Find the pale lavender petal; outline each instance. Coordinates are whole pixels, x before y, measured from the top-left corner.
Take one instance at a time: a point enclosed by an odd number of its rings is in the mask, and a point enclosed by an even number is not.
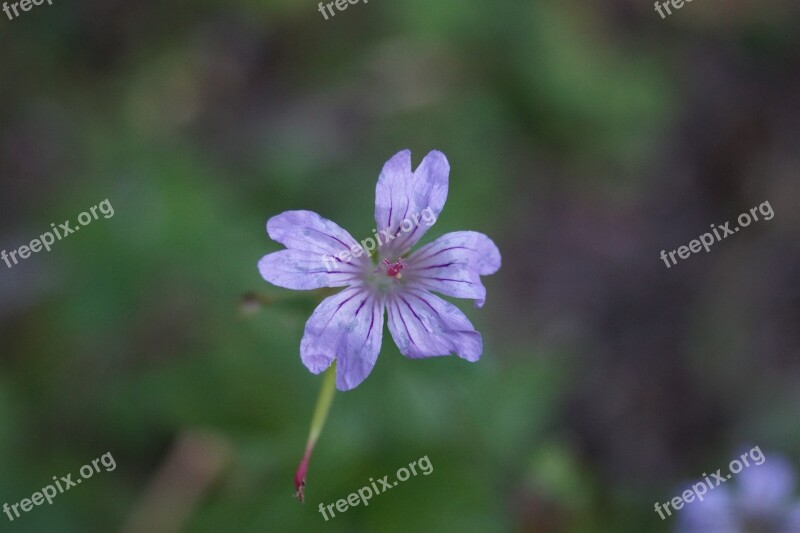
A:
[[[304,364],[311,372],[318,374],[330,366],[334,359],[337,359],[336,376],[336,385],[339,390],[349,390],[360,384],[370,373],[376,361],[381,346],[383,327],[383,305],[375,295],[360,287],[352,287],[324,300],[316,309],[307,322],[300,347],[301,358]]]
[[[796,482],[793,467],[785,458],[775,455],[771,455],[760,465],[754,464],[752,459],[748,458],[751,465],[743,470],[736,476],[741,504],[746,511],[752,513],[775,513],[785,506],[789,501],[794,491]]]
[[[489,275],[495,273],[501,265],[501,256],[496,246],[485,234],[469,231],[460,231],[446,234],[416,251],[407,260],[404,276],[410,285],[438,292],[453,297],[474,299],[477,307],[483,307],[486,291],[480,280],[480,275]]]
[[[417,169],[411,172],[411,151],[405,150],[392,157],[384,166],[377,183],[375,217],[377,229],[383,242],[379,248],[380,258],[395,258],[400,256],[419,240],[438,217],[446,201],[450,168],[446,157],[440,151],[432,151],[427,154]]]
[[[326,263],[322,261],[319,254],[308,252],[292,250],[282,250],[265,256],[258,262],[259,271],[265,280],[277,286],[295,290],[306,290],[327,287],[339,287],[349,285],[358,279],[359,275],[354,266],[340,261]]]
[[[407,288],[390,296],[387,304],[389,329],[401,353],[411,358],[420,358],[455,354],[464,359],[473,362],[478,360],[482,352],[482,338],[464,314],[456,307],[424,290]]]
[[[312,289],[323,287],[337,287],[346,285],[362,270],[367,258],[363,255],[357,258],[350,254],[357,243],[349,233],[334,223],[311,211],[287,211],[271,218],[267,224],[268,235],[274,240],[285,245],[288,249],[264,256],[258,263],[260,273],[264,279],[278,286],[298,290]]]
[[[269,219],[267,223],[267,230],[270,238],[285,245],[288,249],[292,249],[324,254],[336,255],[341,252],[349,251],[352,246],[357,244],[354,238],[345,230],[333,222],[311,211],[301,210],[284,212]]]
[[[673,518],[677,512],[679,521],[677,529],[678,533],[709,533],[713,532],[726,533],[743,533],[742,525],[737,516],[737,508],[727,487],[720,486],[709,491],[704,497],[703,502],[697,499],[683,506],[679,511],[670,506],[669,510]],[[667,514],[662,505],[662,512],[668,520]]]
[[[381,230],[399,226],[403,219],[403,214],[407,212],[410,202],[408,188],[413,176],[413,172],[411,168],[411,150],[403,150],[395,155],[386,162],[379,176],[376,188],[375,215],[376,229]]]

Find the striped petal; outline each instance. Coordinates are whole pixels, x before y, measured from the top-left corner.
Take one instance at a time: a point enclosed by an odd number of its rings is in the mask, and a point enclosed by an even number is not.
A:
[[[383,327],[383,307],[378,297],[369,291],[356,287],[351,287],[333,296],[327,298],[317,307],[307,323],[300,347],[301,358],[305,366],[313,373],[318,374],[325,370],[336,358],[336,385],[339,390],[349,390],[359,385],[371,373],[381,347]]]
[[[385,165],[379,177],[376,189],[375,216],[376,226],[384,241],[379,248],[380,259],[399,257],[412,247],[436,221],[447,199],[450,166],[444,154],[438,151],[431,151],[423,160],[417,169],[412,172],[411,165],[411,151],[405,150],[392,157]]]
[[[387,303],[389,330],[401,353],[411,358],[421,358],[454,354],[471,362],[478,361],[482,352],[482,338],[464,314],[455,306],[423,290],[410,288],[390,296]]]
[[[367,260],[365,256],[353,257],[351,252],[357,244],[350,234],[333,222],[311,211],[287,211],[271,218],[267,224],[268,235],[274,240],[285,245],[287,249],[264,256],[258,263],[259,271],[265,280],[278,286],[296,290],[305,290],[326,287],[339,287],[351,284],[361,273]]]
[[[434,291],[451,297],[474,299],[476,307],[483,307],[485,300],[486,288],[481,284],[480,276],[494,274],[501,266],[501,256],[495,244],[485,234],[469,231],[460,231],[446,234],[416,251],[406,260],[407,267],[404,273],[409,285]]]

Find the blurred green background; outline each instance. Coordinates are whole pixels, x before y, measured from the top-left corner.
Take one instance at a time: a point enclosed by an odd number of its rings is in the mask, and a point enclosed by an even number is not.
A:
[[[744,443],[800,460],[800,186],[800,11],[796,2],[694,1],[663,21],[648,1],[370,0],[324,20],[315,3],[295,0],[149,3],[54,0],[10,21],[0,16],[0,249],[14,249],[107,198],[116,212],[10,269],[0,266],[0,502],[15,503],[109,451],[118,469],[97,475],[11,523],[0,513],[0,530],[36,532],[189,531],[641,532],[671,530],[677,521],[658,519],[652,504],[672,498],[681,482],[727,464]],[[266,237],[265,220],[287,209],[312,209],[363,239],[373,230],[374,186],[384,161],[405,147],[412,149],[415,166],[430,149],[441,149],[451,161],[450,198],[426,241],[451,230],[471,229],[491,235],[503,254],[503,269],[484,280],[488,293],[484,309],[456,301],[484,336],[484,357],[474,365],[454,357],[412,361],[402,357],[386,333],[377,366],[361,387],[338,395],[310,466],[305,505],[293,500],[292,476],[302,453],[321,378],[306,371],[298,357],[303,325],[321,296],[278,289],[261,280],[255,265],[259,258],[282,247]],[[658,256],[662,249],[671,250],[766,200],[776,214],[668,270]],[[427,454],[435,469],[326,522],[317,510]],[[256,311],[241,299],[252,291],[271,301]]]

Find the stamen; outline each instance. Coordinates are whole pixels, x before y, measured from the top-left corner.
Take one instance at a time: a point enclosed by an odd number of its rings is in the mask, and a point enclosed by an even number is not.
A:
[[[386,275],[397,279],[401,279],[402,277],[401,271],[407,266],[400,258],[395,264],[390,263],[388,259],[384,259],[383,263],[387,268]]]

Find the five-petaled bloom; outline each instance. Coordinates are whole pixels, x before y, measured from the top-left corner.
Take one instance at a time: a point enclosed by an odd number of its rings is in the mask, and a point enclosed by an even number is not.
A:
[[[267,222],[267,232],[272,239],[284,245],[286,249],[264,256],[257,265],[265,280],[278,286],[296,290],[306,290],[327,287],[348,287],[321,302],[307,322],[300,346],[301,361],[313,373],[320,374],[336,360],[336,385],[339,390],[349,390],[359,385],[371,372],[381,348],[385,308],[388,313],[389,330],[402,354],[413,359],[454,354],[473,363],[482,354],[482,339],[468,319],[457,307],[432,294],[431,290],[448,296],[473,299],[478,307],[483,305],[486,292],[479,276],[494,274],[499,269],[502,259],[495,244],[485,234],[469,231],[448,233],[410,254],[410,249],[425,233],[429,225],[419,224],[418,214],[426,210],[437,218],[446,201],[450,166],[444,154],[432,150],[416,169],[412,171],[410,150],[395,154],[384,166],[376,187],[375,218],[378,238],[377,261],[373,262],[350,234],[333,222],[311,211],[288,211],[273,217]],[[336,262],[334,268],[325,268],[324,261],[329,258]],[[414,213],[417,225],[403,225]]]

